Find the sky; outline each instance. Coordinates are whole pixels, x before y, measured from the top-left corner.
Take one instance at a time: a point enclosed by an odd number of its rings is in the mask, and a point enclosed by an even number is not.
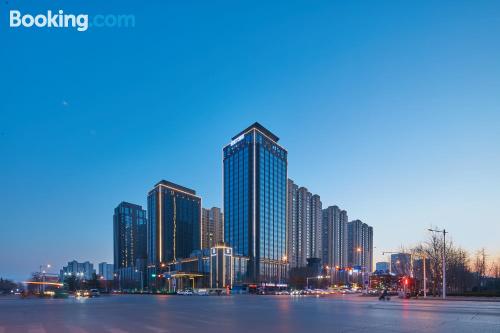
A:
[[[473,253],[484,246],[491,257],[500,255],[500,3],[496,1],[215,1],[7,1],[0,3],[0,276],[23,280],[42,264],[51,264],[55,273],[69,260],[112,262],[112,210],[123,200],[146,206],[147,193],[161,178],[195,189],[202,197],[204,207],[222,206],[222,148],[236,134],[256,120],[280,137],[280,144],[288,150],[288,176],[298,184],[321,196],[323,206],[337,205],[348,212],[349,220],[360,219],[374,227],[375,260],[385,259],[380,254],[426,241],[429,226],[446,228],[452,241]],[[67,13],[135,15],[135,27],[92,27],[83,33],[73,29],[9,28],[9,10],[35,14],[62,9]]]

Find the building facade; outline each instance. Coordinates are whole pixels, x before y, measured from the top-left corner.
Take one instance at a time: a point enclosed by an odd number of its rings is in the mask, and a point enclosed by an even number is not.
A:
[[[165,290],[174,291],[188,287],[191,288],[215,288],[219,289],[228,287],[241,286],[246,275],[246,271],[248,262],[248,258],[239,256],[233,254],[232,248],[224,244],[220,244],[215,247],[194,251],[189,258],[180,259],[167,265],[163,274],[161,274],[163,279],[167,277],[167,284],[165,284]]]
[[[78,279],[84,280],[88,280],[92,279],[94,274],[96,273],[92,263],[88,261],[80,263],[75,260],[70,262],[60,270],[60,278],[63,282],[65,278],[70,276],[74,276]]]
[[[307,258],[317,258],[322,259],[322,204],[319,195],[314,195],[304,187],[299,187],[289,178],[287,184],[288,203],[287,210],[287,233],[288,253],[287,255],[290,268],[299,267],[307,267]]]
[[[114,268],[117,269],[128,267],[135,267],[138,260],[145,260],[147,256],[147,219],[146,210],[142,209],[142,206],[126,202],[122,202],[114,209],[113,221],[114,243]]]
[[[411,274],[411,255],[408,253],[393,253],[395,254],[391,254],[391,273],[395,275],[403,275],[410,276]]]
[[[322,215],[323,221],[322,225],[323,231],[323,239],[322,254],[323,264],[332,268],[343,269],[348,265],[348,234],[347,230],[348,216],[346,211],[341,209],[337,206],[330,206],[322,211],[323,217]]]
[[[228,246],[222,245],[218,245],[211,248],[210,257],[210,288],[222,288],[231,287],[233,283],[234,279],[233,274],[234,270],[233,265],[233,261],[232,248]]]
[[[203,232],[202,237],[202,248],[209,248],[213,247],[218,244],[220,244],[224,241],[223,230],[223,214],[220,208],[216,207],[213,207],[209,209],[203,208],[202,211],[202,228]]]
[[[161,267],[180,258],[188,258],[194,250],[201,250],[201,237],[202,233],[201,214],[201,199],[194,190],[163,180],[154,185],[155,186],[148,194],[148,267],[153,269]]]
[[[224,241],[233,248],[234,254],[249,258],[246,282],[253,283],[281,282],[286,276],[287,269],[286,230],[287,160],[287,151],[277,143],[280,139],[257,122],[250,126],[232,138],[232,142],[223,148],[223,160],[224,226]]]
[[[348,223],[348,262],[349,266],[360,266],[360,269],[367,272],[371,272],[373,269],[373,228],[359,220],[355,220]]]
[[[382,273],[389,273],[390,271],[390,263],[388,262],[377,262],[376,265],[376,271]]]
[[[113,264],[109,264],[105,262],[101,262],[103,263],[99,263],[98,266],[99,270],[98,270],[100,278],[106,281],[112,281],[114,278],[114,266]]]

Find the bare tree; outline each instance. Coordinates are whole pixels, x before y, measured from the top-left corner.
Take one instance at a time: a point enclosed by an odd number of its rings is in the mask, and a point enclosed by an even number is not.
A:
[[[473,268],[477,276],[477,287],[479,291],[482,289],[484,279],[486,275],[487,269],[487,256],[486,252],[484,248],[483,248],[476,252],[476,255],[474,261]]]

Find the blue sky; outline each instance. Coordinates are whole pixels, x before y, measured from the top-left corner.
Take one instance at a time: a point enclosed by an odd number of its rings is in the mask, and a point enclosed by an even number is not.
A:
[[[336,204],[348,211],[349,219],[361,219],[375,228],[376,260],[382,250],[392,250],[424,240],[430,225],[446,227],[454,241],[472,252],[484,246],[491,255],[500,255],[500,209],[500,5],[495,1],[316,1],[236,2],[124,1],[31,1],[1,2],[0,93],[0,275],[22,279],[44,262],[58,268],[70,259],[112,262],[112,216],[114,207],[123,200],[145,205],[147,192],[161,178],[193,188],[203,197],[205,206],[221,206],[221,150],[232,136],[256,120],[278,135],[289,152],[289,177],[321,196],[324,206]],[[66,29],[9,29],[8,13],[11,8],[34,14],[50,9],[92,14],[133,14],[137,18],[135,28],[91,28],[84,33]]]

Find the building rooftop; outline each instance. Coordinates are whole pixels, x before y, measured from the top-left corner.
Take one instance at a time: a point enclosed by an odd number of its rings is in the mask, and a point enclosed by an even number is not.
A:
[[[136,207],[134,208],[142,209],[142,206],[137,204],[132,203],[124,201],[122,201],[117,207],[117,208],[121,206]]]
[[[278,137],[271,132],[259,123],[257,122],[254,123],[247,128],[242,131],[233,137],[232,136],[232,140],[234,140],[243,134],[251,130],[252,129],[256,129],[263,133],[274,141],[276,142],[279,141],[279,137]]]
[[[164,180],[162,180],[155,184],[155,188],[156,187],[161,184],[171,188],[186,192],[191,194],[196,195],[196,191],[186,187]]]

